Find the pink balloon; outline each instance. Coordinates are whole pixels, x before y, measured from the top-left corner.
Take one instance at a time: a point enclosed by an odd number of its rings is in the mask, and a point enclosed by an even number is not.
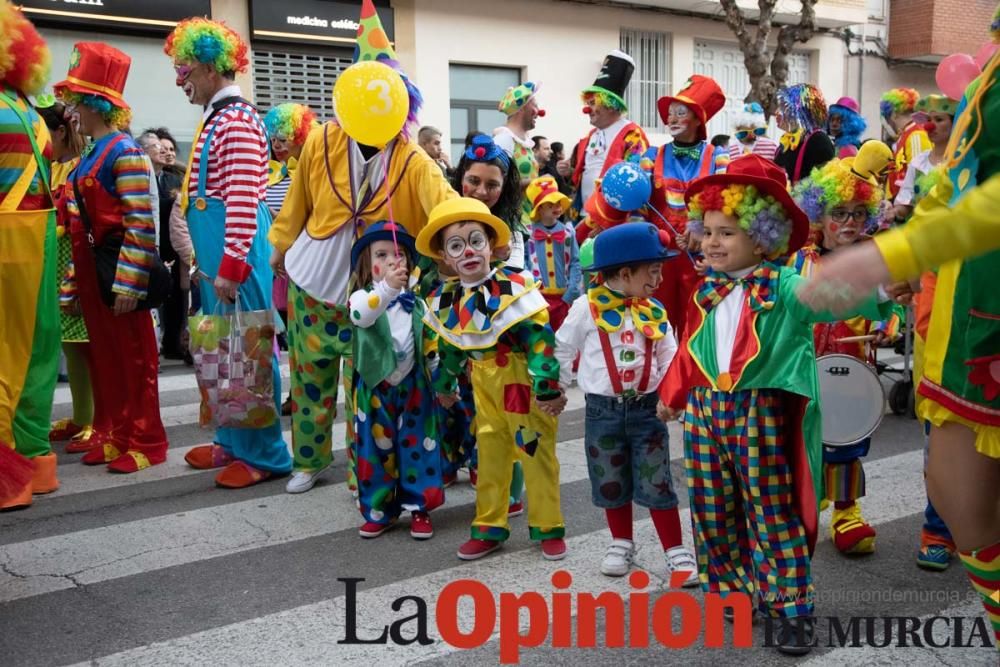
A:
[[[943,59],[936,70],[936,82],[939,88],[944,94],[953,99],[960,100],[968,86],[982,71],[971,56],[967,54],[953,54]]]
[[[974,61],[981,69],[985,69],[987,64],[995,52],[1000,48],[1000,44],[992,42],[985,42],[974,57]]]

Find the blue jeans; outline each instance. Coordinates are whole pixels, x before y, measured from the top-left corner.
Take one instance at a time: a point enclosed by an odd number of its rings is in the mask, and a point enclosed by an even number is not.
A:
[[[617,398],[586,394],[585,445],[594,506],[612,510],[632,502],[651,509],[663,510],[675,508],[678,502],[671,479],[668,433],[664,423],[656,417],[657,394],[655,392],[638,398],[621,400]]]

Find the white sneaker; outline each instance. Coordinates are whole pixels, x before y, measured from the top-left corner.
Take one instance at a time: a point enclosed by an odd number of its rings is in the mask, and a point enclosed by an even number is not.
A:
[[[602,574],[609,576],[619,577],[627,574],[631,567],[635,553],[635,548],[634,544],[631,540],[619,539],[615,539],[608,547],[600,569]]]
[[[286,492],[292,494],[303,493],[312,489],[321,476],[331,469],[329,465],[321,469],[313,471],[296,471],[286,485]]]
[[[666,563],[668,577],[675,572],[682,571],[690,572],[688,578],[683,582],[682,587],[689,588],[699,586],[698,566],[694,553],[686,547],[682,546],[677,546],[669,549],[664,552]]]

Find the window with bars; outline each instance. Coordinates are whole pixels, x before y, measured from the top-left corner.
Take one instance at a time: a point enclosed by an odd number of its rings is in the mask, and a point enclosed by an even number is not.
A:
[[[274,106],[286,102],[294,102],[309,105],[322,120],[333,119],[332,92],[334,83],[338,75],[352,64],[352,50],[326,50],[324,55],[315,54],[253,49],[253,78],[256,105],[264,113]]]
[[[626,89],[624,98],[629,109],[629,117],[646,129],[655,131],[661,124],[656,108],[656,101],[661,97],[668,94],[671,86],[670,75],[670,35],[665,33],[626,29],[620,31],[620,49],[632,57],[636,65],[629,87]]]

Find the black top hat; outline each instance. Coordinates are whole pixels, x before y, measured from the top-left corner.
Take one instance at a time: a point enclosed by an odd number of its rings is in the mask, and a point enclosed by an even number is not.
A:
[[[623,97],[635,68],[634,60],[628,54],[616,49],[607,55],[602,64],[601,70],[592,86],[584,89],[583,93],[606,93],[626,108]]]

